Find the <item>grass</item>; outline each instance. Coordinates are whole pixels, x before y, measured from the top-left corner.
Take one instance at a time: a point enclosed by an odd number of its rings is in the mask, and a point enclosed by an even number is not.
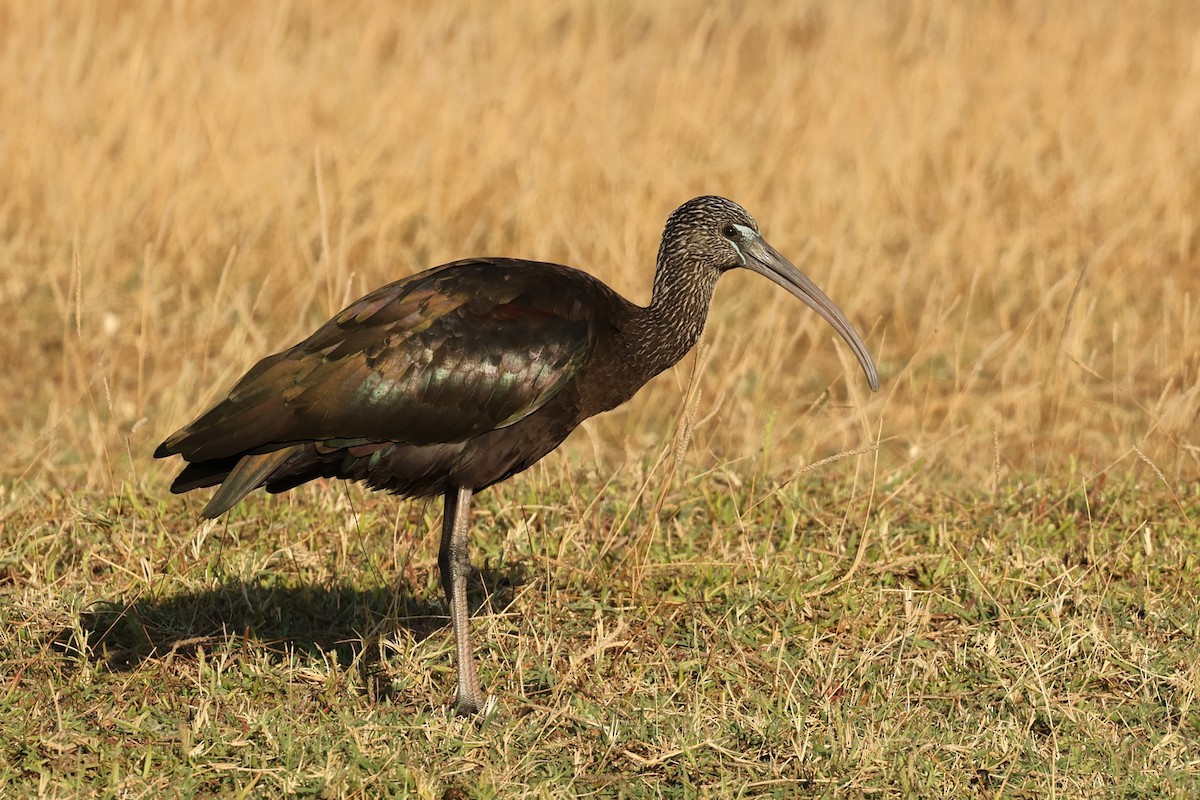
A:
[[[625,504],[638,487],[613,483],[590,510],[569,497],[547,504],[540,486],[491,492],[481,508],[482,529],[509,534],[477,536],[483,609],[475,618],[483,678],[496,704],[480,724],[449,718],[452,652],[436,587],[434,542],[411,532],[437,521],[416,503],[397,520],[392,502],[372,499],[354,513],[319,493],[293,505],[258,501],[203,537],[166,540],[161,531],[188,531],[192,517],[177,504],[133,494],[63,509],[71,535],[31,513],[13,555],[40,575],[15,577],[4,619],[7,686],[4,761],[2,784],[83,793],[439,795],[453,787],[471,796],[590,793],[623,796],[868,793],[1022,796],[1038,793],[1190,796],[1199,787],[1194,733],[1200,721],[1195,533],[1174,507],[1154,507],[1130,484],[1048,497],[1045,486],[1007,486],[1000,502],[926,495],[878,513],[867,527],[845,528],[867,505],[848,480],[737,489],[713,475],[673,485],[661,503]],[[367,526],[395,531],[393,537],[360,535]],[[612,535],[607,552],[595,531]]]
[[[1200,788],[1200,532],[1200,367],[1196,299],[1200,294],[1199,10],[1192,5],[868,3],[767,6],[581,3],[557,6],[510,2],[393,8],[371,3],[0,5],[0,179],[0,298],[9,313],[0,346],[0,418],[8,454],[0,469],[0,796],[780,796],[1193,797]],[[724,278],[700,351],[622,408],[588,423],[553,457],[478,499],[472,601],[482,680],[495,702],[479,723],[450,718],[452,647],[436,577],[437,502],[397,502],[333,482],[245,502],[217,525],[196,523],[203,498],[166,493],[175,466],[149,458],[154,445],[227,387],[255,358],[293,342],[362,291],[423,267],[472,254],[514,254],[586,267],[632,298],[645,301],[658,231],[672,207],[700,192],[725,193],[755,212],[769,240],[823,286],[863,332],[881,367],[883,391],[870,396],[852,359],[814,315],[752,275]]]

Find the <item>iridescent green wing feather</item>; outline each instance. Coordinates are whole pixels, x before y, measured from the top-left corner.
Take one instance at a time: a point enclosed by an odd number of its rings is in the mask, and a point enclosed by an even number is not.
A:
[[[360,442],[396,442],[418,445],[461,441],[516,422],[537,410],[562,389],[587,358],[594,342],[585,293],[590,284],[567,279],[560,270],[534,263],[471,261],[448,265],[384,287],[351,304],[302,343],[258,363],[233,388],[226,399],[165,442],[156,455],[179,453],[192,462],[265,452],[300,441],[335,441],[345,446]]]

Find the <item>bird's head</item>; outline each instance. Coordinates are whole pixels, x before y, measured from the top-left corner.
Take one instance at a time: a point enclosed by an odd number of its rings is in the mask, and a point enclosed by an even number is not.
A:
[[[764,276],[806,303],[831,325],[848,344],[858,359],[874,392],[879,386],[877,370],[860,336],[827,295],[765,240],[753,218],[738,204],[719,196],[701,196],[688,201],[673,212],[667,220],[659,254],[656,284],[677,269],[689,273],[686,279],[712,285],[720,274],[735,268],[744,268]]]

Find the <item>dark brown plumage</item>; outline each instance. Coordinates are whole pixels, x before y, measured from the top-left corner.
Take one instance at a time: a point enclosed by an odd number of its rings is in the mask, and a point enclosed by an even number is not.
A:
[[[671,214],[664,229],[650,306],[633,305],[589,274],[560,265],[510,259],[473,259],[440,266],[387,285],[354,302],[304,341],[255,365],[216,406],[165,440],[154,456],[182,455],[187,464],[172,486],[173,493],[219,485],[202,514],[215,519],[256,488],[278,493],[319,477],[345,478],[407,497],[444,495],[445,513],[439,563],[456,638],[458,667],[457,711],[476,713],[483,704],[469,641],[465,585],[469,569],[467,534],[471,494],[528,468],[559,445],[582,420],[626,402],[647,380],[682,359],[701,334],[718,276],[740,266],[763,274],[810,305],[837,329],[856,354],[874,391],[878,386],[877,372],[859,336],[827,297],[763,240],[753,219],[739,205],[719,197],[695,197]]]

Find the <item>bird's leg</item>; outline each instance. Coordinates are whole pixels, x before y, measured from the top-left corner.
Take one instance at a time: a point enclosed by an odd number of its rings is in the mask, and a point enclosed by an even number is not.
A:
[[[445,500],[442,538],[439,553],[439,565],[442,585],[449,605],[456,646],[457,672],[457,693],[456,712],[463,716],[478,713],[483,705],[483,697],[476,671],[469,631],[469,614],[467,600],[467,582],[470,571],[468,548],[468,527],[472,490],[467,487],[446,492]]]

